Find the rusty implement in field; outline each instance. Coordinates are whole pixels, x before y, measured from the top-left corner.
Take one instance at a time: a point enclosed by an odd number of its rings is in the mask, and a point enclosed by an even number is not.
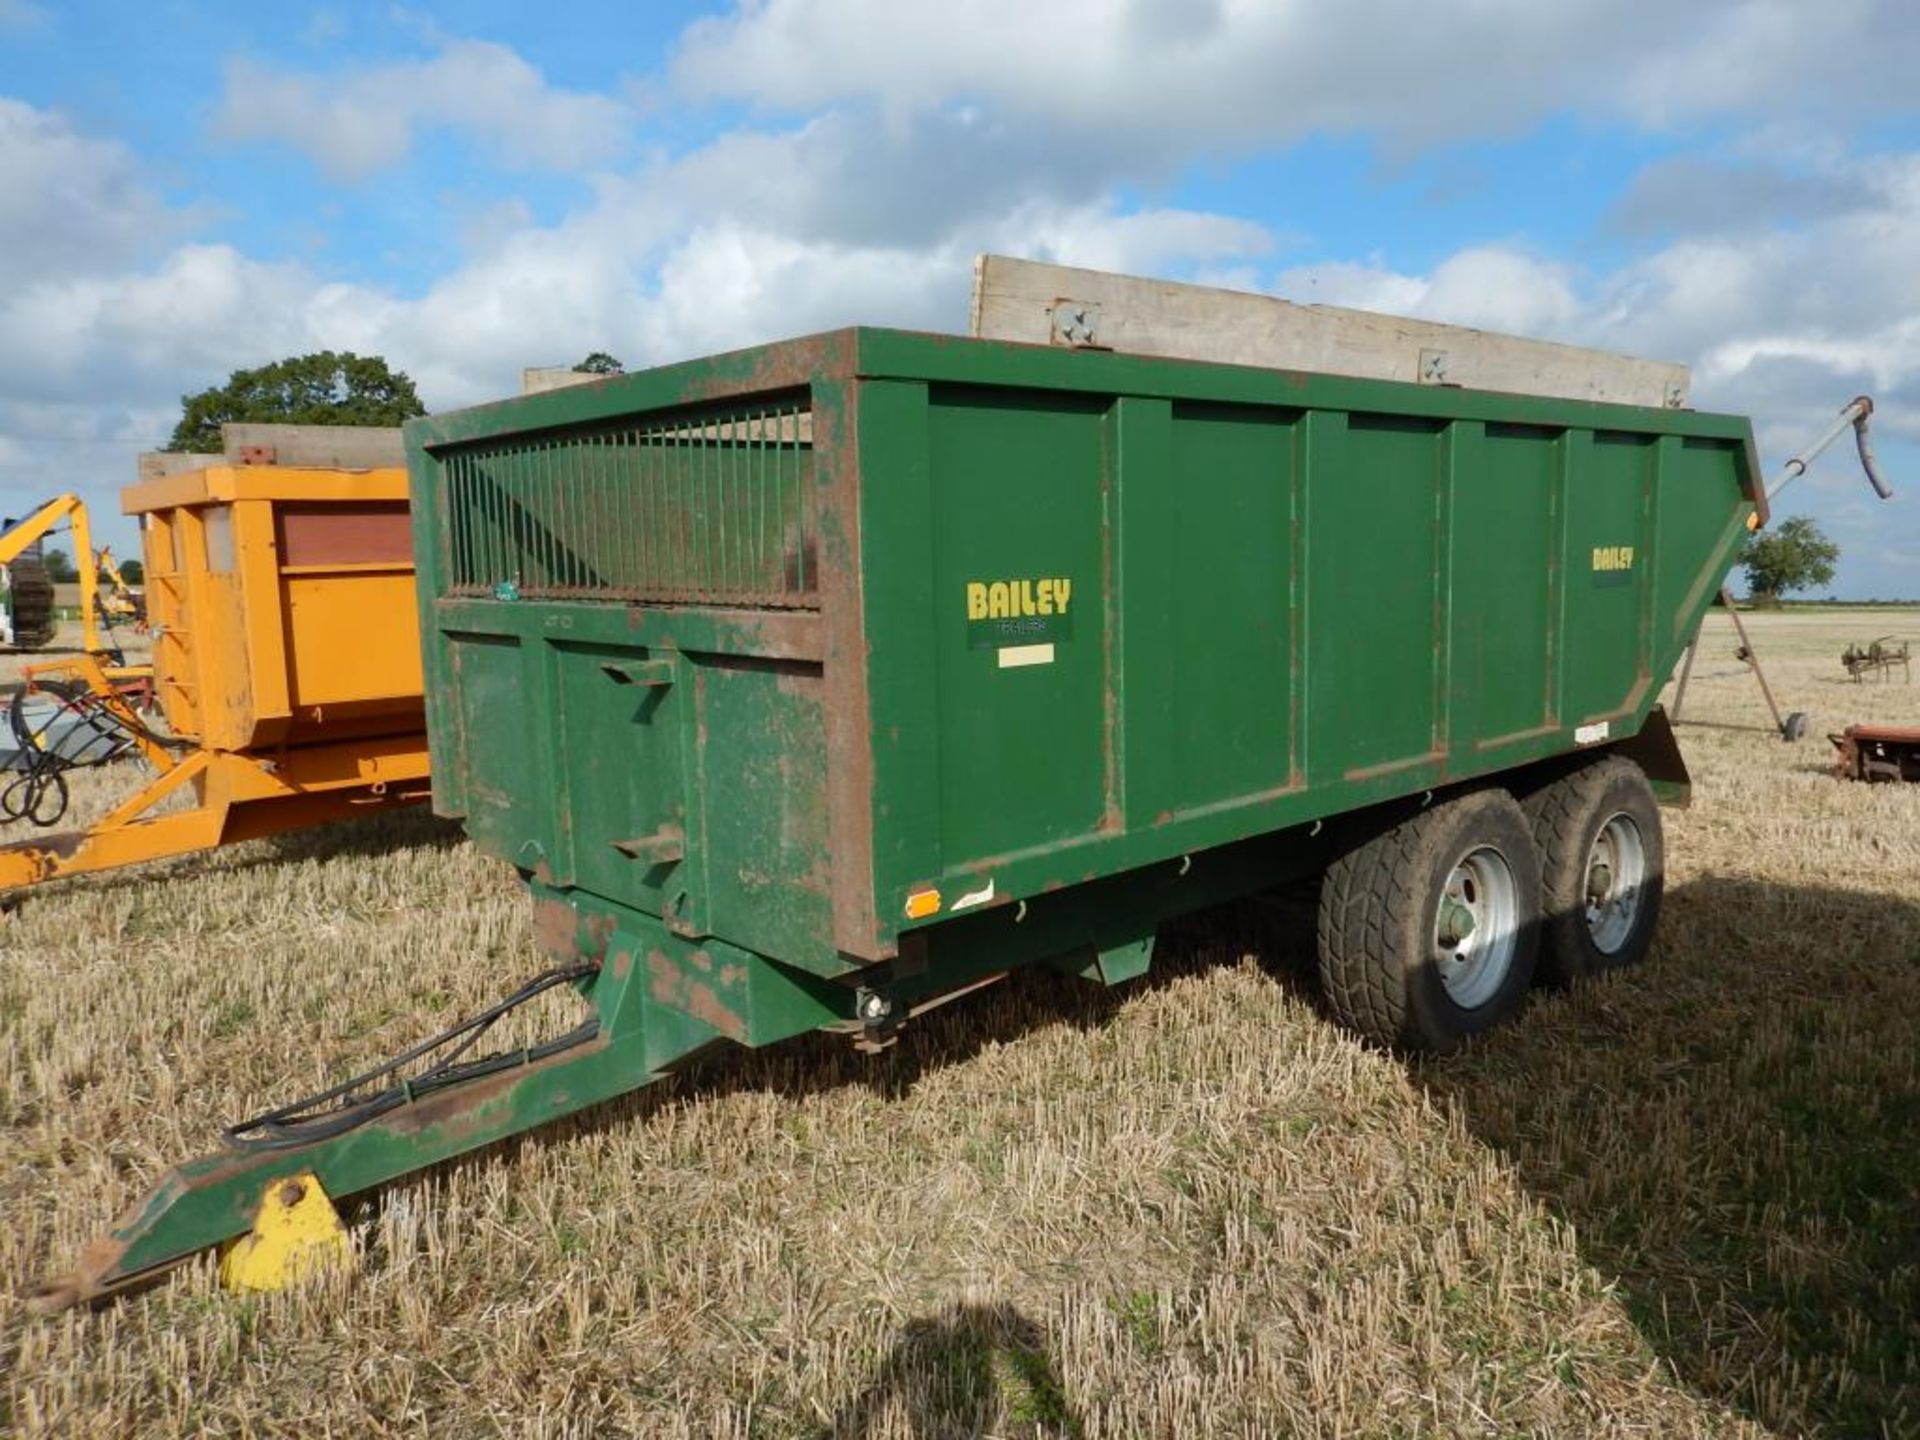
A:
[[[1857,682],[1870,675],[1880,680],[1889,679],[1896,668],[1901,671],[1904,679],[1910,684],[1910,643],[1884,635],[1864,645],[1850,644],[1841,656],[1841,662],[1851,678]]]
[[[1841,778],[1871,782],[1920,782],[1920,727],[1852,725],[1842,733],[1828,736],[1836,749],[1834,771]]]
[[[165,732],[148,725],[115,691],[114,677],[93,654],[34,670],[33,683],[58,685],[118,722],[156,773],[151,783],[91,827],[0,847],[0,890],[179,855],[427,799],[428,768],[406,476],[403,469],[347,470],[216,464],[142,482],[122,492],[125,511],[142,517],[147,591],[154,629],[154,683]]]

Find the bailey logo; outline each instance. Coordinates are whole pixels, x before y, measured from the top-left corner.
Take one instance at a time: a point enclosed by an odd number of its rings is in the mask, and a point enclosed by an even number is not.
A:
[[[969,644],[973,648],[1029,645],[1069,638],[1074,588],[1071,578],[1063,576],[1042,577],[971,581],[964,585]]]
[[[1634,564],[1635,550],[1633,546],[1605,546],[1592,548],[1592,569],[1596,572],[1616,572],[1630,570]]]
[[[968,619],[972,621],[1030,616],[1047,616],[1066,613],[1071,600],[1072,582],[1068,577],[1047,578],[968,583],[966,587]]]

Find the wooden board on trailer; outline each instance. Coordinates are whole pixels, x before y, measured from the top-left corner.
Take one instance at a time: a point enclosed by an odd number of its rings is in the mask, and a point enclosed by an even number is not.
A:
[[[401,429],[393,427],[232,422],[222,425],[223,451],[219,454],[187,452],[146,452],[137,457],[137,480],[145,482],[221,464],[254,463],[306,468],[364,470],[400,467],[406,464]]]
[[[1497,391],[1663,408],[1686,408],[1691,377],[1686,366],[1452,325],[1324,305],[1301,305],[1266,295],[1082,269],[995,255],[980,255],[975,263],[970,329],[976,337]]]
[[[138,454],[136,464],[138,480],[142,483],[223,462],[223,457],[201,453],[157,451]]]
[[[373,469],[400,467],[406,463],[401,429],[395,427],[232,423],[221,426],[225,454],[231,459],[247,460],[253,455],[272,456],[263,463],[306,468]]]
[[[522,368],[520,394],[527,395],[592,383],[610,378],[607,374],[580,371],[571,366],[546,366]]]

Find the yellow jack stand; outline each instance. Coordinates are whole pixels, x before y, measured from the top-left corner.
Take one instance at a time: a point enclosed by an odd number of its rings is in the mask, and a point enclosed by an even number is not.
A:
[[[272,1182],[265,1191],[251,1231],[222,1248],[220,1278],[227,1289],[239,1291],[272,1291],[286,1288],[306,1276],[353,1262],[349,1237],[327,1193],[311,1171]]]

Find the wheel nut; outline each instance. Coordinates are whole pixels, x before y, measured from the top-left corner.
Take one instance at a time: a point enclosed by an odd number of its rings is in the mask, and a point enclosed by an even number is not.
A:
[[[1472,911],[1467,906],[1448,896],[1441,902],[1440,924],[1439,929],[1442,942],[1449,945],[1458,945],[1470,936],[1476,927]]]

